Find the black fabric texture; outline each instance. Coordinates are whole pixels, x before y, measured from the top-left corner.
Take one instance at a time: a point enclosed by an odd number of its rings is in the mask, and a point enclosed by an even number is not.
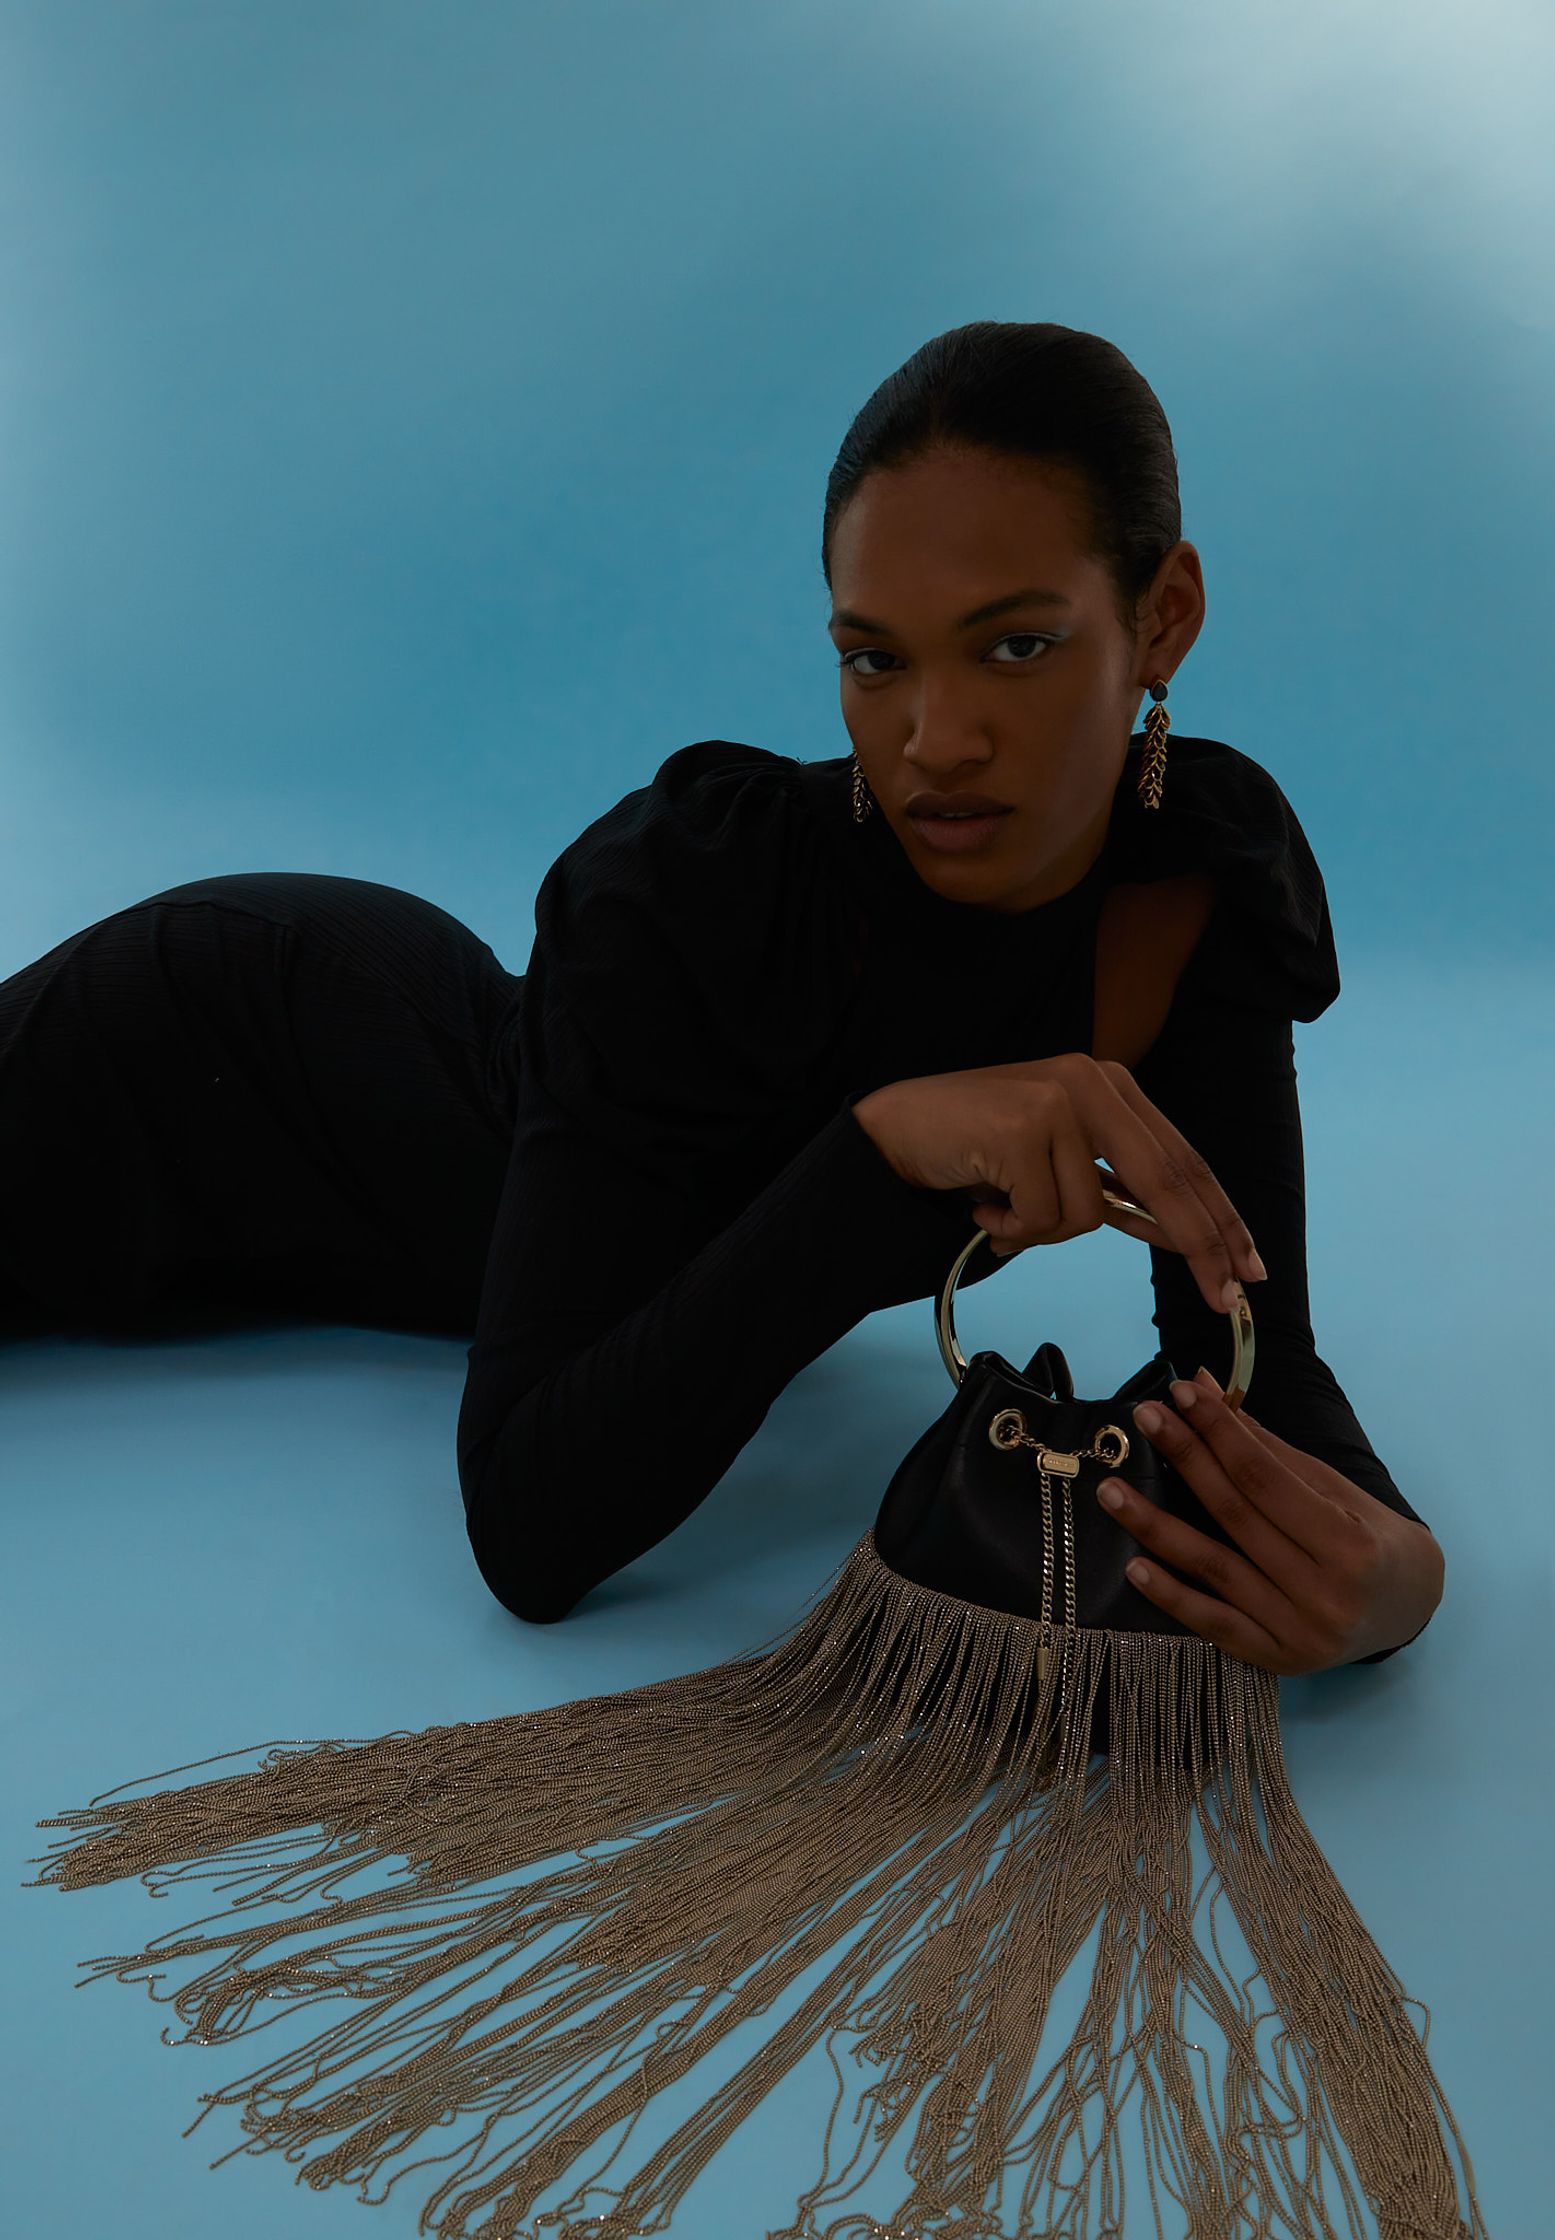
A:
[[[165,1327],[257,1312],[471,1334],[455,1456],[471,1550],[487,1587],[517,1617],[548,1624],[673,1531],[717,1485],[791,1379],[874,1310],[934,1296],[971,1229],[972,1192],[923,1190],[898,1178],[851,1111],[866,1091],[897,1078],[1090,1049],[1096,919],[1109,887],[1202,869],[1215,877],[1219,900],[1136,1080],[1212,1165],[1260,1246],[1271,1278],[1250,1288],[1257,1338],[1252,1414],[1417,1522],[1313,1339],[1307,1289],[1303,1152],[1292,1031],[1336,1000],[1340,979],[1323,877],[1289,801],[1262,765],[1227,744],[1172,734],[1161,809],[1146,811],[1135,790],[1142,738],[1131,741],[1101,854],[1074,888],[1034,911],[995,913],[947,900],[920,880],[881,814],[853,823],[847,756],[812,763],[719,739],[682,747],[565,848],[540,884],[528,965],[516,975],[459,919],[403,889],[318,873],[239,873],[186,883],[111,914],[0,982],[0,1170],[12,1183],[0,1247],[0,1325],[11,1331]],[[1181,1374],[1229,1369],[1230,1324],[1207,1309],[1181,1255],[1148,1247],[1158,1340]],[[969,1262],[962,1289],[1006,1266],[985,1248]]]

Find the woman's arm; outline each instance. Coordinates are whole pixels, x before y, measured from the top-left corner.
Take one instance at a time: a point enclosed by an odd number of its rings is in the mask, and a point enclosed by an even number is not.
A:
[[[871,1079],[842,1094],[853,989],[837,965],[849,937],[848,899],[826,860],[786,759],[731,742],[700,742],[669,755],[653,778],[588,826],[551,866],[536,895],[536,936],[512,1022],[516,1113],[509,1167],[491,1241],[457,1433],[458,1466],[473,1553],[492,1592],[515,1614],[541,1623],[563,1618],[585,1592],[671,1533],[719,1481],[791,1378],[872,1310],[934,1293],[971,1230],[970,1204],[901,1180],[850,1112]]]
[[[1259,1421],[1291,1444],[1321,1458],[1402,1516],[1424,1524],[1376,1453],[1332,1369],[1316,1350],[1310,1317],[1306,1246],[1304,1151],[1291,1019],[1249,1004],[1216,1000],[1209,990],[1213,961],[1207,954],[1191,963],[1162,1036],[1134,1072],[1138,1084],[1204,1156],[1251,1229],[1269,1273],[1268,1282],[1248,1287],[1257,1347],[1248,1404]],[[1232,1351],[1229,1319],[1210,1313],[1181,1256],[1150,1248],[1160,1342],[1179,1375],[1190,1378],[1205,1365],[1222,1386],[1228,1382]],[[1408,1642],[1354,1661],[1378,1662]]]
[[[514,1614],[540,1624],[564,1618],[585,1593],[671,1533],[717,1484],[789,1381],[870,1312],[935,1292],[971,1229],[971,1212],[956,1194],[925,1191],[899,1179],[851,1113],[851,1096],[728,1226],[709,1238],[698,1232],[691,1165],[681,1186],[597,1147],[533,1088],[527,1093],[495,1230],[457,1430],[458,1467],[472,1551],[491,1592]]]

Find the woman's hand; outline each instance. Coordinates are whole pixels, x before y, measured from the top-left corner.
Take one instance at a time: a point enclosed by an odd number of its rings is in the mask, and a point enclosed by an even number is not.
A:
[[[1441,1548],[1426,1526],[1402,1516],[1331,1467],[1279,1438],[1241,1409],[1226,1408],[1221,1387],[1203,1367],[1190,1385],[1182,1379],[1170,1389],[1183,1414],[1164,1410],[1158,1428],[1138,1425],[1237,1545],[1222,1546],[1127,1485],[1115,1519],[1155,1557],[1142,1578],[1128,1572],[1139,1591],[1194,1632],[1244,1661],[1287,1676],[1343,1665],[1407,1641],[1423,1627],[1442,1597],[1445,1566]],[[1200,1580],[1209,1592],[1181,1583],[1166,1566]]]
[[[1070,1051],[1052,1057],[899,1080],[869,1092],[853,1103],[851,1113],[898,1175],[920,1188],[977,1191],[973,1215],[1001,1259],[1031,1244],[1052,1244],[1101,1227],[1105,1221],[1162,1249],[1183,1253],[1209,1307],[1218,1314],[1228,1310],[1227,1279],[1258,1283],[1267,1277],[1250,1233],[1207,1163],[1121,1064]],[[1147,1218],[1106,1207],[1104,1187],[1144,1208]]]

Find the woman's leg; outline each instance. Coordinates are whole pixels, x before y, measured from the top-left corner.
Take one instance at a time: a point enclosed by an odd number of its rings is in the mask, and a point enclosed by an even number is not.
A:
[[[297,873],[227,875],[172,888],[98,921],[0,983],[0,1328],[138,1328],[189,1305],[472,1332],[510,1134],[497,1083],[500,1027],[520,984],[470,930],[423,898],[371,882]]]

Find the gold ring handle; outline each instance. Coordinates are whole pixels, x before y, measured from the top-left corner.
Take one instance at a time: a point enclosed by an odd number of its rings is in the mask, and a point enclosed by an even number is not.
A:
[[[938,1299],[936,1321],[940,1352],[954,1384],[959,1385],[968,1366],[954,1332],[953,1295],[968,1258],[980,1243],[990,1241],[987,1231],[974,1223],[973,1234],[952,1265]],[[1233,1354],[1230,1383],[1224,1395],[1226,1405],[1235,1410],[1244,1402],[1251,1378],[1254,1356],[1254,1334],[1250,1306],[1240,1282],[1232,1278],[1236,1304],[1229,1312],[1233,1336]],[[1107,1205],[1159,1227],[1151,1213],[1127,1198],[1104,1187],[1101,1194]]]

